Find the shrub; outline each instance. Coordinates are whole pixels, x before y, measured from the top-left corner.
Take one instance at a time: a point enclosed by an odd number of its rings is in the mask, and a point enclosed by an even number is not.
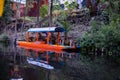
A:
[[[109,4],[107,8],[105,8],[101,15],[94,18],[95,19],[90,22],[92,27],[91,28],[89,31],[85,32],[85,33],[82,38],[81,40],[80,38],[80,43],[81,47],[85,48],[83,47],[87,48],[88,51],[86,52],[93,52],[94,50],[94,53],[99,52],[99,53],[103,52],[103,53],[108,55],[111,56],[116,55],[120,55],[119,50],[120,52],[120,32],[119,34],[120,30],[120,16],[118,12],[119,4],[118,6],[118,1],[114,1],[114,2],[111,0],[107,1]],[[102,2],[105,2],[105,0],[102,0]]]
[[[97,51],[98,49],[101,53],[102,49],[104,49],[104,53],[108,55],[120,55],[119,53],[120,49],[120,32],[119,34],[120,30],[120,24],[116,23],[112,21],[111,21],[109,25],[103,25],[105,24],[99,25],[97,24],[99,23],[94,22],[94,25],[92,25],[92,28],[88,31],[84,33],[82,39],[80,39],[80,45],[82,48],[86,48],[90,51],[88,52],[94,52],[92,51],[99,52]]]
[[[9,43],[10,42],[10,38],[7,36],[9,35],[3,34],[0,36],[0,41],[5,43]]]

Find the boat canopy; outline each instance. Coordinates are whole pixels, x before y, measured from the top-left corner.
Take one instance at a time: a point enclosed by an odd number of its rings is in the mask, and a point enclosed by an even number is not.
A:
[[[28,32],[64,32],[66,30],[64,28],[60,27],[44,27],[40,28],[32,28],[28,29]]]

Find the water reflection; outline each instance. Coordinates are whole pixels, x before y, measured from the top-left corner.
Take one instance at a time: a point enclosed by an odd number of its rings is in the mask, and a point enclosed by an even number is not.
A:
[[[24,48],[20,48],[15,46],[11,44],[12,45],[5,45],[0,43],[0,51],[2,56],[4,56],[4,61],[1,62],[4,62],[6,61],[6,64],[4,64],[0,63],[2,64],[0,65],[5,67],[3,69],[7,71],[6,73],[5,71],[0,74],[3,74],[8,77],[1,76],[1,79],[0,80],[7,80],[11,78],[24,78],[24,80],[37,80],[41,79],[44,80],[48,80],[49,78],[50,72],[51,71],[46,68],[39,66],[38,66],[31,64],[28,63],[27,59],[33,59],[35,61],[39,61],[43,63],[47,64],[53,67],[55,68],[53,69],[60,69],[65,66],[66,62],[66,60],[71,60],[77,57],[78,55],[75,53],[59,52],[46,51],[30,49]]]
[[[41,67],[48,69],[47,66],[46,68],[47,64],[49,66],[54,67],[51,69],[55,69],[53,68],[58,69],[62,68],[63,65],[64,67],[66,60],[67,59],[72,59],[77,57],[78,55],[75,54],[77,53],[69,53],[65,52],[59,53],[48,51],[35,50],[29,49],[24,49],[24,48],[20,51],[24,50],[25,54],[27,58],[28,63],[30,63],[38,66]],[[42,64],[40,64],[40,63],[44,63]],[[45,64],[46,64],[46,66],[45,65],[42,65]]]

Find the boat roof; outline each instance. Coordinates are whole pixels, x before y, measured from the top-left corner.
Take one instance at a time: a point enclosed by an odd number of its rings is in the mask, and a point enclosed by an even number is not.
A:
[[[32,28],[28,29],[27,33],[28,32],[64,32],[66,30],[64,28],[60,27],[43,27],[41,28]]]

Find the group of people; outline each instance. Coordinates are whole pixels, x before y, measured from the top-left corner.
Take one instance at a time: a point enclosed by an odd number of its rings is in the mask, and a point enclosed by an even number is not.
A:
[[[71,46],[75,45],[75,39],[74,41],[71,37],[69,40],[65,40],[65,37],[64,36],[60,36],[59,41],[58,40],[58,34],[50,32],[48,33],[38,33],[38,41],[50,44],[55,44],[66,45]],[[29,37],[29,41],[32,42],[37,41],[35,36],[35,38],[33,37]],[[58,44],[58,42],[59,42],[59,43]]]

